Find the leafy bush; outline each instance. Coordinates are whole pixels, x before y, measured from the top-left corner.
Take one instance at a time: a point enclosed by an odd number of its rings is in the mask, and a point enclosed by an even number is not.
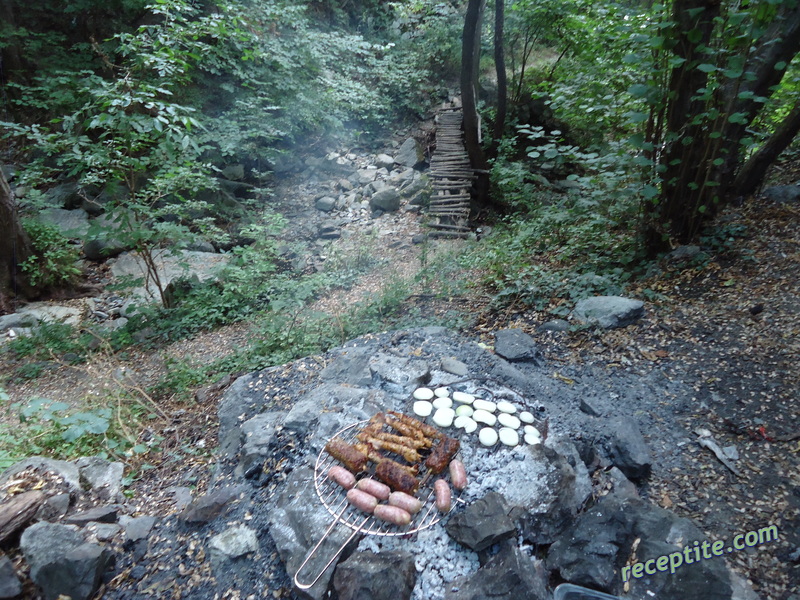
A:
[[[45,288],[67,284],[75,280],[81,271],[76,265],[79,256],[76,248],[70,245],[68,241],[55,226],[49,225],[34,219],[23,219],[23,226],[31,240],[33,253],[21,266],[22,270],[29,274],[29,279],[32,285]]]

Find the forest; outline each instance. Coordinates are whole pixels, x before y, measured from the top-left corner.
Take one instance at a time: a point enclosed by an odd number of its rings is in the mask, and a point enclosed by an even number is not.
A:
[[[363,335],[422,325],[443,325],[487,343],[492,332],[508,325],[539,333],[548,358],[556,357],[554,378],[571,387],[576,378],[562,375],[562,362],[629,369],[641,362],[659,368],[674,360],[696,378],[699,402],[708,402],[754,360],[752,394],[770,398],[768,407],[751,410],[732,397],[717,415],[730,432],[763,443],[773,422],[786,443],[796,443],[796,401],[787,390],[797,383],[797,225],[800,178],[800,4],[799,0],[692,0],[597,2],[586,0],[51,0],[0,0],[0,402],[0,470],[32,454],[67,459],[97,454],[126,464],[126,485],[143,484],[180,461],[211,456],[216,423],[205,420],[236,376],[322,353]],[[464,143],[474,175],[468,235],[440,240],[426,234],[426,203],[397,212],[376,210],[373,199],[385,187],[356,179],[413,137],[419,156],[405,171],[386,161],[387,181],[427,181],[439,113],[461,107]],[[575,303],[593,296],[624,296],[648,302],[647,325],[604,334],[574,321]],[[32,318],[55,304],[78,319]],[[209,277],[191,260],[222,265]],[[141,274],[119,274],[126,260],[141,266]],[[747,575],[769,579],[757,565]],[[184,275],[166,275],[165,261]],[[410,235],[391,244],[398,229]],[[785,452],[780,465],[796,464]]]

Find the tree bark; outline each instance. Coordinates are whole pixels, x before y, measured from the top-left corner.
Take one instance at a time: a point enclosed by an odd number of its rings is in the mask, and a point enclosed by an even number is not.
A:
[[[731,190],[736,193],[739,200],[755,193],[761,185],[765,177],[767,170],[775,160],[791,143],[800,130],[800,101],[798,101],[790,113],[781,123],[776,130],[757,152],[750,157],[739,171],[731,186]]]
[[[673,54],[685,61],[673,70],[669,84],[664,136],[665,146],[660,158],[661,188],[658,196],[646,206],[648,221],[645,228],[646,244],[651,255],[668,249],[672,240],[688,244],[725,203],[751,192],[758,186],[778,147],[789,142],[796,131],[795,116],[776,132],[777,138],[754,156],[749,164],[742,167],[742,141],[753,121],[786,72],[786,68],[776,68],[780,62],[789,63],[800,50],[800,10],[787,2],[782,4],[759,39],[752,42],[753,49],[746,57],[742,75],[725,79],[710,99],[699,92],[708,88],[709,75],[697,65],[715,62],[704,50],[713,46],[716,19],[720,16],[720,0],[675,0],[674,11],[676,45]],[[709,111],[718,111],[718,116],[712,119]]]
[[[496,142],[502,138],[505,128],[508,101],[507,82],[507,76],[505,60],[504,43],[504,17],[505,0],[495,0],[495,14],[494,45],[495,65],[497,81],[497,107],[495,124],[494,129],[494,140]]]
[[[0,48],[0,81],[6,82],[13,81],[19,83],[26,83],[27,75],[19,46],[15,43],[10,43]],[[13,6],[10,0],[0,0],[0,27],[9,34],[16,28]],[[12,97],[18,98],[19,94],[17,88],[12,87],[5,88]]]
[[[30,241],[21,224],[14,197],[4,174],[0,170],[0,262],[0,309],[10,310],[8,303],[9,299],[13,297],[32,298],[35,294],[35,290],[29,283],[25,274],[21,269],[19,265],[32,255],[32,249]]]
[[[488,164],[481,145],[480,134],[480,120],[477,110],[477,88],[481,43],[482,20],[486,0],[469,0],[465,18],[462,41],[461,89],[465,146],[470,159],[471,167],[477,171],[477,178],[475,182],[475,199],[479,205],[485,205],[489,203],[489,184],[487,172]]]

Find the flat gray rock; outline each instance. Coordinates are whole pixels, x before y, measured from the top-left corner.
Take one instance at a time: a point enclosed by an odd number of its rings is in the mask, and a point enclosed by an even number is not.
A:
[[[369,203],[372,210],[381,210],[385,212],[393,212],[399,210],[401,201],[401,197],[398,191],[393,188],[387,188],[375,193],[370,199]]]
[[[418,142],[412,137],[410,137],[401,145],[395,157],[395,161],[397,164],[409,167],[413,167],[424,160],[424,156],[421,148]]]
[[[579,301],[576,305],[572,314],[579,322],[596,325],[606,329],[623,327],[632,324],[644,315],[644,305],[642,301],[616,296],[596,296]]]
[[[75,239],[84,237],[89,232],[89,224],[88,215],[83,209],[68,210],[60,208],[48,208],[41,211],[38,217],[40,221],[46,224],[54,226],[66,237]]]
[[[416,581],[416,573],[414,556],[408,552],[397,551],[377,553],[367,551],[355,553],[337,567],[334,577],[334,587],[340,600],[409,600]]]
[[[208,544],[212,560],[219,561],[223,559],[235,559],[250,553],[258,552],[259,546],[258,539],[255,531],[243,525],[235,525],[210,539]]]
[[[515,533],[516,527],[508,515],[510,508],[501,494],[494,492],[489,492],[484,497],[477,500],[471,504],[462,512],[452,516],[445,526],[449,535],[458,542],[477,552],[485,549],[500,541],[508,538]]]
[[[539,364],[541,357],[541,353],[532,337],[520,329],[514,328],[495,331],[495,350],[496,354],[511,362],[521,362],[525,361]]]
[[[79,469],[82,482],[100,496],[108,500],[115,501],[121,490],[124,471],[124,463],[109,461],[98,456],[78,458],[75,462]]]

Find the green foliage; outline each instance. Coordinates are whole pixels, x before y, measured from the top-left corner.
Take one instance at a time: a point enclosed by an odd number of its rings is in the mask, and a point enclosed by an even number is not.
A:
[[[529,162],[514,161],[502,152],[492,168],[492,180],[496,195],[521,213],[509,218],[465,258],[466,265],[480,270],[484,275],[482,283],[493,290],[495,302],[501,305],[518,302],[562,314],[568,310],[567,300],[571,301],[593,294],[613,294],[621,292],[641,264],[636,225],[638,214],[638,180],[630,175],[630,158],[618,150],[585,152],[560,140],[555,134],[545,135],[541,129],[523,128],[519,129],[534,145],[528,147]],[[568,167],[578,172],[568,175],[561,191],[556,191],[535,169],[541,169],[548,173]],[[506,144],[504,150],[509,153],[513,145]]]
[[[68,241],[55,226],[49,225],[34,219],[23,219],[23,226],[30,237],[33,253],[21,266],[22,270],[28,274],[31,285],[46,288],[67,284],[73,281],[80,273],[80,269],[75,265],[79,257],[76,247],[70,245]]]
[[[27,358],[35,360],[46,360],[56,358],[60,360],[66,354],[77,356],[79,361],[84,356],[86,339],[77,332],[74,327],[68,324],[54,321],[44,321],[32,328],[30,335],[16,337],[8,345],[9,350],[18,358]]]

